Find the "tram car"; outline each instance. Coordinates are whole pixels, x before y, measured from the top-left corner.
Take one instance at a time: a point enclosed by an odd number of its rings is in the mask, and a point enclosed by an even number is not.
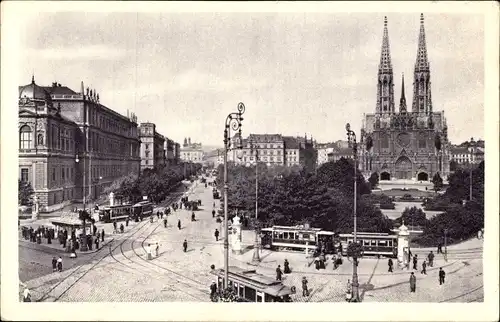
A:
[[[376,257],[384,256],[393,258],[397,257],[397,243],[398,237],[396,234],[380,233],[357,232],[357,240],[363,247],[363,255],[366,256],[378,256]],[[339,238],[341,245],[342,256],[347,256],[347,249],[348,245],[354,241],[354,236],[351,232],[351,234],[339,234]]]
[[[100,210],[99,211],[99,221],[107,223],[118,221],[126,220],[128,218],[132,215],[132,204],[122,204],[120,205],[107,206]]]
[[[275,226],[261,229],[261,242],[263,247],[273,250],[281,250],[304,251],[307,249],[313,251],[321,249],[328,254],[335,253],[337,248],[338,242],[335,233],[316,228],[311,228],[301,225],[299,226]]]
[[[146,217],[150,217],[153,213],[154,204],[152,202],[148,201],[141,201],[132,206],[134,220],[136,221],[141,220]]]

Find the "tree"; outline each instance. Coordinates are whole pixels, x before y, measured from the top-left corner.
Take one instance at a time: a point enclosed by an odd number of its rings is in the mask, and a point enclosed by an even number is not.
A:
[[[425,227],[429,224],[429,220],[426,217],[426,215],[424,211],[420,208],[415,207],[406,207],[401,216],[394,220],[396,224],[401,225],[404,220],[405,225],[418,226]]]
[[[434,185],[434,189],[436,192],[440,190],[443,186],[443,180],[437,171],[432,180],[432,181]]]
[[[31,202],[31,196],[33,195],[34,191],[30,183],[24,181],[18,180],[18,204],[21,205],[29,205]]]
[[[374,174],[373,172],[368,180],[371,186],[371,189],[373,189],[378,185],[379,181],[379,177],[378,173],[374,172]]]

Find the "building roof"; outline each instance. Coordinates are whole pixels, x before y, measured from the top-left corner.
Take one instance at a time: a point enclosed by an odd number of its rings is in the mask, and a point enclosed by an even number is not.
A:
[[[284,136],[283,139],[285,147],[285,149],[299,149],[300,147],[300,143],[298,139],[297,138],[288,136]]]
[[[334,143],[318,143],[316,146],[317,149],[323,149],[334,148],[338,146]]]
[[[19,86],[18,89],[19,93],[19,97],[20,99],[25,98],[32,100],[40,100],[51,101],[51,97],[49,92],[43,87],[39,86],[35,83],[34,76],[31,83],[23,86]]]
[[[246,140],[249,140],[253,142],[264,142],[262,143],[271,142],[282,141],[283,139],[282,135],[280,134],[250,134]]]
[[[77,95],[80,93],[75,92],[71,89],[66,86],[62,86],[61,84],[57,83],[53,83],[52,86],[44,86],[43,88],[52,95]]]

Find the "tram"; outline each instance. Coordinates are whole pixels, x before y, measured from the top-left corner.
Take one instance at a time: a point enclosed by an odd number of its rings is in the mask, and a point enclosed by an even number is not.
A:
[[[256,270],[246,270],[239,267],[231,266],[230,265],[228,273],[228,286],[234,290],[234,294],[238,297],[238,301],[245,302],[256,302],[260,303],[267,302],[291,302],[290,295],[294,293],[290,287],[283,285],[282,281],[277,281],[271,277],[256,273]],[[216,283],[219,290],[223,290],[225,270],[223,269],[212,270],[212,272],[210,272],[216,276]]]
[[[397,243],[398,237],[396,234],[380,233],[357,232],[357,240],[363,247],[363,254],[370,256],[382,256],[393,257],[393,258],[397,257]],[[339,234],[339,238],[341,246],[342,255],[347,257],[347,249],[348,245],[354,241],[354,236],[351,232],[351,234]]]
[[[109,223],[114,221],[118,221],[125,220],[131,216],[132,212],[132,204],[122,204],[120,205],[107,206],[100,210],[99,211],[99,221],[106,222],[104,223]]]
[[[133,212],[134,220],[138,221],[140,217],[141,221],[144,217],[148,217],[152,215],[154,206],[152,202],[148,201],[141,201],[132,206]]]
[[[336,249],[335,247],[337,244],[335,233],[327,231],[324,231],[318,228],[310,228],[303,225],[297,226],[275,226],[261,229],[261,241],[262,247],[271,249],[272,250],[287,250],[304,251],[307,249],[315,250],[318,248],[322,248],[327,253],[334,253]]]

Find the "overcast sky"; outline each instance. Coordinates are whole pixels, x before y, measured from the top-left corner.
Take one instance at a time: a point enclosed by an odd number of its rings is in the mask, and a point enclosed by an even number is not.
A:
[[[240,100],[247,106],[242,134],[257,133],[281,133],[285,135],[311,135],[321,143],[345,138],[344,124],[349,121],[358,133],[364,113],[374,113],[376,102],[376,80],[382,40],[384,14],[346,13],[138,13],[41,13],[21,22],[20,38],[21,48],[20,85],[29,83],[33,72],[38,85],[50,85],[54,80],[79,92],[81,81],[97,90],[103,104],[125,115],[128,109],[136,113],[140,121],[155,121],[160,133],[180,142],[186,137],[206,145],[222,145],[223,126],[226,115],[235,110]],[[444,110],[448,123],[450,140],[458,144],[472,136],[484,138],[483,120],[484,88],[484,23],[482,15],[438,14],[425,14],[425,20],[428,54],[431,66],[432,95],[434,111]],[[402,72],[406,75],[406,97],[410,109],[413,90],[411,82],[416,55],[420,13],[387,13],[392,60],[396,82],[395,89],[396,109],[399,105]]]

